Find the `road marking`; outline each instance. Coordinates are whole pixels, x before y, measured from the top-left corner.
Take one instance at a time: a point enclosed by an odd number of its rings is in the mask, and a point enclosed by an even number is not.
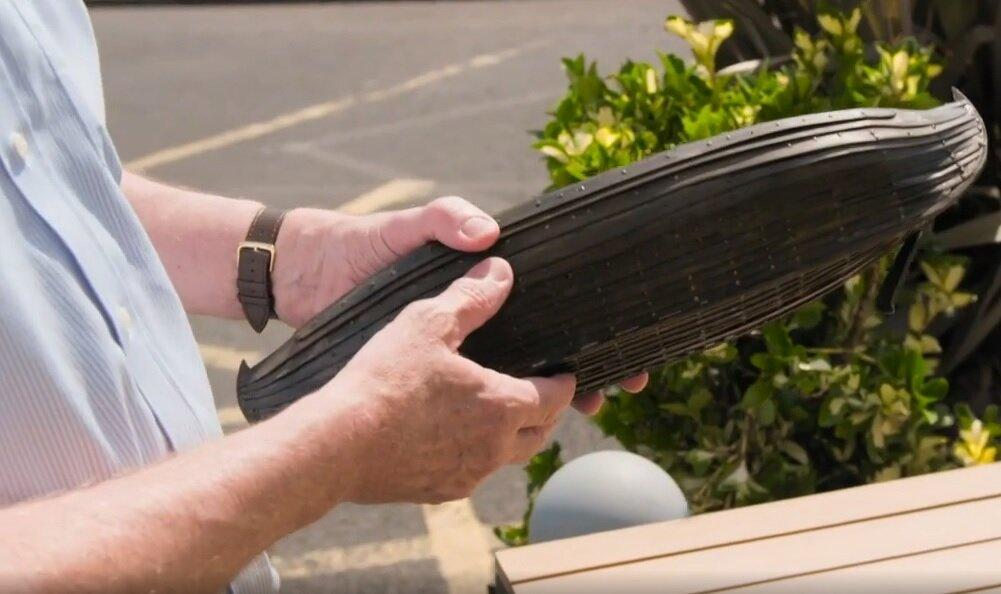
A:
[[[309,142],[298,142],[287,144],[279,149],[281,152],[310,158],[320,163],[350,170],[381,181],[403,177],[399,171],[391,167],[371,161],[354,157],[340,152],[333,152],[322,149]]]
[[[259,351],[242,350],[224,346],[205,344],[199,344],[199,348],[202,359],[206,366],[226,371],[237,371],[242,361],[254,362],[260,357]]]
[[[278,116],[266,121],[256,122],[211,136],[180,145],[163,149],[126,163],[125,168],[134,172],[140,173],[159,166],[263,136],[311,120],[319,119],[344,110],[358,102],[354,97],[349,96],[342,99],[317,104]]]
[[[336,210],[349,214],[359,215],[377,211],[406,202],[417,201],[429,197],[435,185],[431,180],[415,179],[394,179],[371,190],[339,206]]]
[[[249,424],[238,406],[229,406],[217,408],[217,416],[224,433],[230,433],[248,426]]]
[[[269,556],[282,577],[287,579],[314,576],[318,573],[335,573],[350,570],[363,570],[394,565],[400,563],[430,559],[430,538],[423,536],[395,539],[346,547],[333,547],[311,550],[303,554],[289,557],[277,553]]]
[[[440,505],[422,505],[430,546],[430,553],[439,562],[439,571],[448,585],[450,594],[466,594],[472,592],[483,592],[493,576],[492,542],[488,529],[478,520],[469,498]]]
[[[409,117],[393,119],[389,121],[334,132],[315,138],[310,142],[289,142],[280,149],[287,152],[302,153],[311,148],[320,147],[328,150],[334,147],[359,140],[386,134],[397,134],[404,130],[439,125],[455,120],[504,110],[519,106],[548,103],[554,100],[553,94],[548,92],[541,92],[522,96],[512,97],[460,106],[450,106],[444,109]]]
[[[194,141],[157,151],[126,163],[125,168],[138,173],[170,163],[258,138],[310,121],[321,119],[358,105],[374,103],[405,94],[437,82],[454,77],[466,71],[499,64],[531,49],[541,46],[544,42],[534,42],[493,53],[477,55],[463,62],[451,64],[425,72],[396,85],[358,95],[349,95],[345,97],[312,105],[265,120],[252,123]]]

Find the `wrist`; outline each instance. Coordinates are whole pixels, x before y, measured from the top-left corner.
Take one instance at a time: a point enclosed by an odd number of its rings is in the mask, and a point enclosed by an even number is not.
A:
[[[177,242],[175,249],[158,250],[171,277],[189,313],[234,318],[241,316],[241,308],[233,290],[237,280],[237,249],[261,204],[250,200],[232,199],[192,193],[185,203],[183,214],[192,223],[183,225],[184,229],[201,229],[197,234],[178,234],[160,233],[168,237],[160,239],[159,244],[169,246]],[[171,219],[179,220],[180,216]]]
[[[289,321],[292,317],[290,313],[291,305],[297,300],[294,295],[295,289],[302,281],[301,260],[299,254],[302,250],[304,217],[304,208],[295,208],[287,212],[281,229],[275,243],[275,258],[274,267],[271,274],[275,313],[280,320],[290,325]]]
[[[336,276],[326,269],[334,259],[324,257],[334,250],[345,217],[334,211],[308,208],[296,208],[288,212],[277,239],[275,263],[272,273],[272,284],[276,314],[279,319],[294,328],[302,325],[330,300],[326,297],[333,291],[328,282]]]
[[[339,375],[317,391],[299,400],[277,415],[275,420],[286,416],[293,426],[298,444],[309,444],[322,469],[319,475],[325,484],[321,487],[324,499],[331,505],[358,500],[364,479],[364,473],[372,471],[371,465],[375,463],[372,454],[377,428],[373,426],[376,400],[368,395],[363,386],[354,385]]]
[[[237,298],[247,321],[256,332],[262,332],[270,319],[276,317],[275,310],[273,273],[277,256],[276,249],[279,234],[287,211],[275,208],[261,207],[256,213],[237,251]]]

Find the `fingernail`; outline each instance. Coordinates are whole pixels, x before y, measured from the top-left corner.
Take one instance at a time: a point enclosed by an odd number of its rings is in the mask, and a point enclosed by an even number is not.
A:
[[[488,218],[480,216],[475,216],[465,220],[460,227],[461,232],[469,238],[478,239],[493,233],[497,230],[497,226],[496,222]]]
[[[512,278],[513,274],[509,263],[502,259],[495,257],[491,257],[482,261],[471,269],[467,274],[468,277],[476,279],[489,280],[501,284],[506,283]]]
[[[499,283],[506,283],[512,278],[513,274],[509,263],[503,259],[497,258],[491,258],[491,262],[489,270],[489,275],[492,280]]]

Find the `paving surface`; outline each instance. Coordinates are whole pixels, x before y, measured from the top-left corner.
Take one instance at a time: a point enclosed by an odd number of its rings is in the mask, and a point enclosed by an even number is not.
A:
[[[684,52],[660,27],[666,14],[681,12],[676,2],[667,0],[513,0],[505,2],[394,2],[188,6],[99,7],[92,11],[103,60],[110,128],[126,165],[166,181],[229,195],[254,197],[283,208],[307,204],[359,213],[420,203],[438,195],[459,194],[495,213],[541,191],[547,184],[544,166],[530,146],[529,130],[542,126],[546,112],[566,89],[559,59],[582,51],[610,70],[626,57],[655,61],[654,50]],[[493,476],[468,500],[440,506],[341,506],[319,522],[283,540],[272,549],[286,592],[482,592],[491,570],[490,550],[498,545],[487,527],[519,518],[524,506],[524,481],[519,468],[510,467]],[[289,333],[275,323],[260,337],[240,323],[193,317],[223,423],[230,432],[243,425],[235,406],[234,375],[241,358],[254,360],[278,345]],[[571,456],[613,446],[575,413],[565,419],[557,434]]]

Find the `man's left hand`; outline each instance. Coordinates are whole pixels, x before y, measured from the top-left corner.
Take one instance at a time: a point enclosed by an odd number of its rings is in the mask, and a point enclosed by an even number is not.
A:
[[[299,327],[374,274],[426,243],[437,241],[454,249],[470,252],[484,251],[495,243],[500,233],[499,227],[492,217],[462,198],[450,196],[437,199],[424,206],[403,210],[356,216],[318,209],[295,209],[287,215],[277,241],[273,278],[276,312],[282,321],[294,327]],[[576,398],[573,405],[585,414],[595,414],[604,399],[599,392]],[[641,391],[649,379],[645,373],[622,382],[620,387],[631,392]]]
[[[500,230],[494,219],[462,198],[450,196],[436,199],[427,205],[404,210],[355,216],[320,209],[295,209],[287,215],[278,239],[273,277],[276,311],[281,320],[294,327],[300,326],[374,274],[420,246],[435,240],[456,250],[475,252],[489,248],[499,236]]]

